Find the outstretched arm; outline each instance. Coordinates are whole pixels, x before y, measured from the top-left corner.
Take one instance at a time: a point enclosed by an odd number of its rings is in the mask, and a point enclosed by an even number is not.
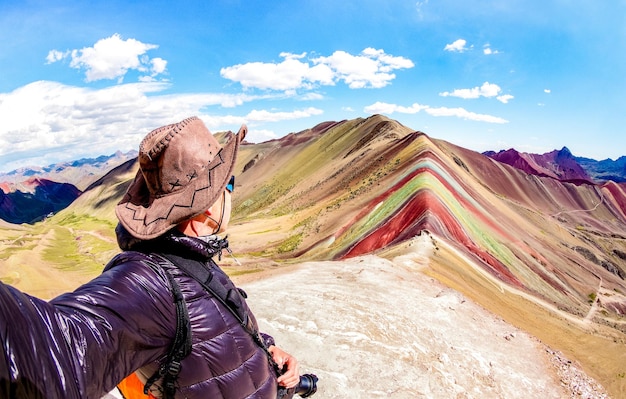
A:
[[[125,376],[144,363],[155,359],[167,350],[173,330],[167,321],[175,316],[175,311],[165,282],[158,278],[153,270],[140,264],[120,265],[102,274],[73,292],[61,295],[49,302],[30,296],[12,287],[0,283],[0,398],[75,398],[98,397],[109,391]]]

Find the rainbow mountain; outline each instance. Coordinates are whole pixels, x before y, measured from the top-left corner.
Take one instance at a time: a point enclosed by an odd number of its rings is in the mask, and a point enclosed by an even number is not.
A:
[[[273,230],[247,232],[259,236],[269,235],[263,244],[246,246],[246,251],[262,251],[280,257],[340,259],[375,252],[385,252],[423,233],[431,234],[445,241],[479,265],[483,272],[503,283],[547,301],[574,314],[585,314],[589,307],[589,294],[595,293],[608,315],[626,315],[626,185],[612,182],[571,181],[530,174],[477,153],[412,130],[381,116],[327,124],[275,141],[243,147],[240,158],[235,209],[236,221],[242,225],[274,225],[278,219],[283,240],[277,241]]]

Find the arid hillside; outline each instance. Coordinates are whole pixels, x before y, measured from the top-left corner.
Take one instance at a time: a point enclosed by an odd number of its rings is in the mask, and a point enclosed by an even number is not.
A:
[[[552,350],[559,351],[605,387],[612,398],[624,397],[626,389],[626,185],[610,182],[561,181],[558,176],[538,176],[409,128],[379,115],[368,118],[326,123],[270,142],[242,145],[236,171],[234,215],[229,234],[230,244],[242,267],[227,259],[225,269],[242,283],[261,284],[266,275],[291,270],[293,263],[315,271],[308,278],[333,281],[347,290],[326,296],[322,286],[311,292],[300,276],[298,290],[290,290],[301,307],[331,314],[347,306],[367,319],[384,320],[384,312],[373,318],[374,309],[395,308],[398,298],[385,295],[378,286],[369,299],[363,292],[364,304],[341,300],[356,291],[345,275],[326,265],[361,264],[349,273],[365,270],[372,280],[378,272],[407,287],[407,273],[416,273],[415,290],[424,290],[425,281],[459,292],[460,297],[495,315],[503,324],[499,329],[518,329]],[[36,295],[53,296],[57,285],[62,290],[89,279],[115,250],[113,206],[138,168],[131,160],[90,186],[70,207],[44,222],[26,229],[8,228],[0,230],[0,278]],[[429,396],[429,390],[398,390],[397,398],[410,397],[408,392],[422,392],[425,397],[445,397],[454,392],[471,397],[510,397],[506,388],[491,391],[488,369],[475,394],[452,385],[450,390]],[[394,332],[408,327],[390,324],[382,334],[418,348],[437,341],[437,329],[426,331],[436,338],[422,342]],[[464,357],[465,367],[444,375],[463,384],[472,377],[474,353]],[[308,336],[317,343],[346,348],[347,343],[332,336],[332,326]],[[452,331],[442,329],[440,339],[451,344],[440,350],[437,368],[445,368],[459,344],[443,338]],[[428,372],[428,357],[416,356],[413,378]],[[486,315],[474,314],[480,329],[491,328]],[[337,367],[355,367],[365,356],[343,363],[336,358]],[[458,324],[472,340],[478,337],[464,320]],[[415,312],[410,319],[433,324],[434,320]],[[390,262],[376,269],[368,259],[382,259]],[[429,251],[418,250],[420,262],[414,260],[415,249],[426,245]],[[306,312],[298,314],[303,326],[308,326]],[[517,362],[522,382],[526,365]],[[37,279],[43,267],[49,275],[47,279]],[[69,266],[83,263],[93,265],[88,268]],[[380,352],[380,346],[372,345],[367,350]],[[396,287],[391,282],[386,289],[391,293]],[[363,344],[356,334],[351,342]],[[327,298],[318,303],[312,296]],[[408,319],[398,316],[399,324]],[[368,337],[369,331],[358,331]]]

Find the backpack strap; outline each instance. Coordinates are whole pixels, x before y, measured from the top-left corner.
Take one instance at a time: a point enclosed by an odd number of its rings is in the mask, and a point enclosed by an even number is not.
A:
[[[160,365],[159,369],[149,378],[144,386],[144,394],[147,394],[154,383],[162,378],[163,399],[174,399],[176,388],[176,382],[181,369],[181,361],[191,353],[192,346],[191,337],[191,326],[190,319],[186,304],[181,290],[177,282],[164,265],[170,265],[169,260],[154,254],[151,257],[165,272],[171,286],[176,308],[176,330],[174,340],[164,363]]]
[[[251,334],[258,335],[258,330],[251,318],[244,303],[245,293],[233,285],[228,288],[219,278],[230,280],[227,275],[216,266],[215,267],[207,266],[202,261],[181,257],[170,253],[162,255],[186,274],[196,280],[209,293],[231,312],[243,327]],[[212,262],[211,258],[208,262]]]
[[[267,356],[270,363],[277,370],[279,370],[271,355],[266,344],[261,336],[253,319],[248,313],[247,308],[244,304],[244,300],[247,296],[243,290],[236,288],[233,283],[232,287],[227,287],[220,281],[220,277],[224,278],[230,281],[230,279],[214,262],[211,257],[208,262],[215,267],[207,267],[202,261],[185,258],[172,254],[161,254],[189,276],[201,284],[203,288],[220,302],[224,307],[230,311],[239,322],[246,332],[248,332],[258,346],[263,349]]]
[[[138,258],[146,264],[158,274],[166,276],[170,286],[176,310],[176,329],[174,338],[165,360],[151,377],[147,381],[143,387],[143,391],[144,395],[148,395],[151,387],[159,380],[162,379],[161,385],[162,395],[162,399],[174,399],[176,387],[176,381],[181,369],[181,361],[191,353],[192,344],[191,339],[191,325],[188,310],[181,289],[168,269],[172,264],[169,260],[161,256],[133,251],[126,251],[113,258],[105,267],[105,271],[125,262],[126,261]]]

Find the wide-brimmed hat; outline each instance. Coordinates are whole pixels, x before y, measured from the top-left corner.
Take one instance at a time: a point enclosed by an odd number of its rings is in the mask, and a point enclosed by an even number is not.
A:
[[[181,222],[189,219],[207,210],[222,194],[232,174],[240,142],[244,139],[247,129],[244,124],[236,135],[231,132],[227,133],[221,145],[198,117],[190,117],[178,123],[161,127],[150,132],[140,144],[138,157],[140,169],[123,198],[116,207],[115,212],[121,224],[134,237],[145,240],[158,237]]]

